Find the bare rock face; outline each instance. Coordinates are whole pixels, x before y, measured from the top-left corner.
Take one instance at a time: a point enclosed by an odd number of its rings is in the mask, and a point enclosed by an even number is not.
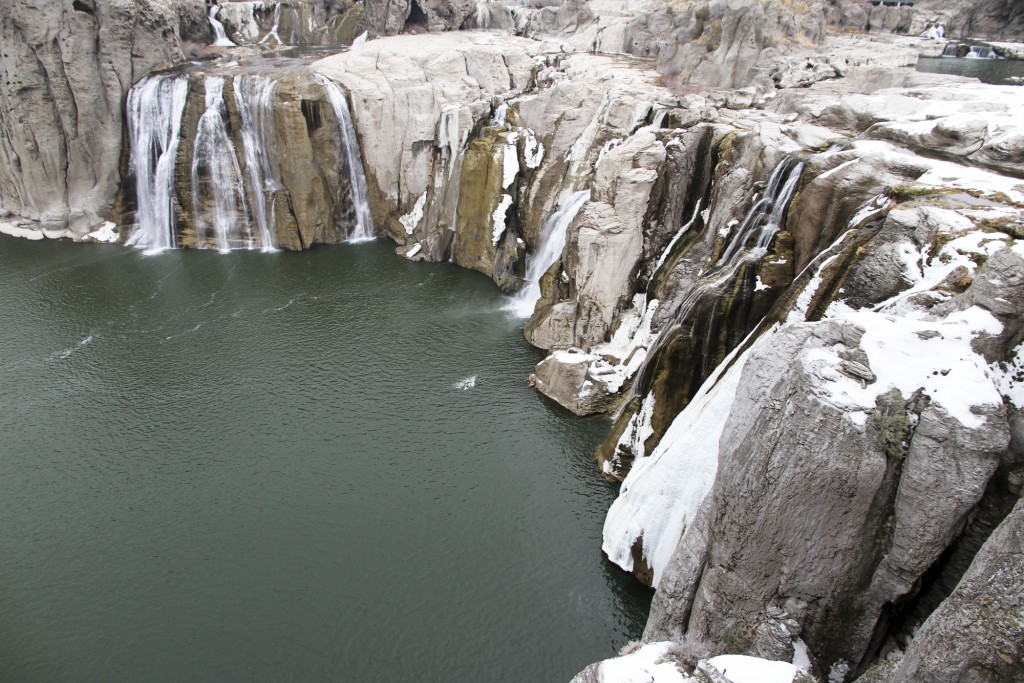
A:
[[[0,91],[0,201],[5,210],[38,222],[49,235],[81,234],[100,223],[119,187],[124,101],[130,86],[154,69],[183,61],[181,27],[198,27],[196,15],[206,16],[203,0],[3,0],[0,4],[3,53]]]
[[[634,21],[627,35],[628,46],[635,55],[638,49],[657,59],[659,71],[680,82],[727,88],[748,86],[754,79],[752,68],[758,63],[785,54],[790,48],[821,43],[825,35],[825,11],[819,3],[808,5],[806,10],[793,9],[793,5],[775,1],[764,3],[747,0],[715,0],[695,4],[678,14],[664,15],[653,14]]]
[[[366,2],[365,25],[372,35],[394,35],[400,33],[415,33],[445,31],[461,28],[467,21],[475,16],[476,3],[471,0],[373,0]]]
[[[1024,573],[1024,501],[1022,501],[994,532],[978,553],[966,574],[951,595],[928,619],[918,632],[905,655],[886,679],[895,683],[932,680],[960,682],[975,681],[1021,681],[1024,670],[1024,589],[1019,579]]]

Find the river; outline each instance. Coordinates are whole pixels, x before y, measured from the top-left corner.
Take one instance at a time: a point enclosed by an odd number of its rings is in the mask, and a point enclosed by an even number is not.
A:
[[[576,418],[529,389],[525,380],[540,356],[523,341],[517,320],[501,310],[506,301],[486,277],[445,264],[416,264],[397,257],[383,240],[296,253],[169,251],[150,256],[122,247],[18,240],[0,236],[0,601],[0,679],[11,682],[240,680],[395,681],[567,681],[577,671],[640,635],[651,596],[600,556],[601,524],[616,491],[597,477],[591,456],[609,422]]]

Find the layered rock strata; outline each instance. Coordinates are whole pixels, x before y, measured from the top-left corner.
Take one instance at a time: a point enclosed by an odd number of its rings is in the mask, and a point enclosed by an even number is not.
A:
[[[0,186],[3,211],[27,220],[24,230],[53,237],[84,234],[103,223],[124,176],[120,167],[124,132],[124,102],[131,86],[155,69],[184,61],[187,40],[205,39],[209,32],[203,0],[140,0],[133,2],[105,2],[98,0],[5,0],[0,6],[0,43],[3,47],[0,82]]]

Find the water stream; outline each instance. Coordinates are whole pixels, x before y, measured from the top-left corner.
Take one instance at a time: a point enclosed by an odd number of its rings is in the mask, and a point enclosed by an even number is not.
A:
[[[317,73],[317,80],[322,84],[334,111],[339,124],[342,143],[342,157],[351,185],[352,200],[355,211],[355,228],[347,241],[360,242],[374,239],[373,223],[369,205],[367,184],[358,141],[346,97],[339,85]]]
[[[191,172],[193,213],[199,249],[212,245],[223,252],[235,248],[254,248],[254,240],[248,220],[248,205],[241,168],[227,127],[223,94],[225,79],[219,75],[205,78],[205,110],[199,121],[195,139]],[[204,195],[209,200],[210,212],[204,211]]]
[[[214,33],[215,38],[214,45],[222,47],[234,47],[235,43],[227,37],[223,24],[216,18],[221,8],[218,4],[210,7],[208,17]]]
[[[188,95],[189,85],[188,76],[179,74],[147,76],[129,92],[127,103],[127,121],[131,152],[129,165],[135,181],[137,207],[135,224],[126,244],[150,251],[158,251],[175,246],[174,230],[175,216],[173,203],[175,162],[179,145],[181,119]]]
[[[590,190],[583,190],[570,195],[559,208],[550,215],[544,224],[540,241],[535,252],[527,257],[525,280],[525,285],[514,297],[508,308],[520,317],[528,317],[533,314],[536,304],[542,295],[540,281],[549,268],[562,256],[567,238],[567,229],[590,196]]]

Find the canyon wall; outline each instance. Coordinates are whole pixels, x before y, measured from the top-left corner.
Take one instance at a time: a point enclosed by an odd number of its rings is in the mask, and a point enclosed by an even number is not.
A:
[[[0,87],[0,206],[4,211],[37,222],[51,236],[85,232],[103,221],[122,180],[120,165],[124,130],[124,103],[130,86],[155,69],[183,62],[188,40],[205,39],[209,32],[203,0],[144,0],[134,1],[74,0],[6,0],[0,5],[3,54]]]
[[[956,648],[956,681],[983,670],[1009,681],[1023,666],[1013,636],[1023,591],[1015,548],[1024,462],[1021,303],[1024,299],[1024,130],[1019,121],[1019,90],[949,81],[911,71],[917,52],[906,44],[831,35],[828,55],[819,52],[827,8],[819,3],[731,0],[610,11],[606,4],[522,8],[397,0],[369,5],[229,3],[216,12],[229,41],[246,44],[222,62],[160,70],[208,52],[212,26],[202,2],[8,2],[0,124],[0,189],[4,210],[37,222],[47,236],[82,235],[112,217],[129,244],[152,250],[171,247],[294,249],[383,235],[412,261],[450,261],[485,274],[509,295],[509,312],[522,318],[527,341],[548,353],[531,378],[538,391],[578,414],[614,414],[614,428],[596,456],[601,475],[624,484],[606,522],[603,548],[610,560],[657,589],[644,643],[699,641],[712,655],[728,650],[801,663],[824,680],[916,680],[954,666],[938,643],[962,627],[978,635]],[[260,42],[351,39],[362,23],[375,34],[436,32],[374,40],[318,61],[259,62]],[[464,26],[500,26],[504,31],[442,32]],[[969,625],[962,615],[987,600]]]

